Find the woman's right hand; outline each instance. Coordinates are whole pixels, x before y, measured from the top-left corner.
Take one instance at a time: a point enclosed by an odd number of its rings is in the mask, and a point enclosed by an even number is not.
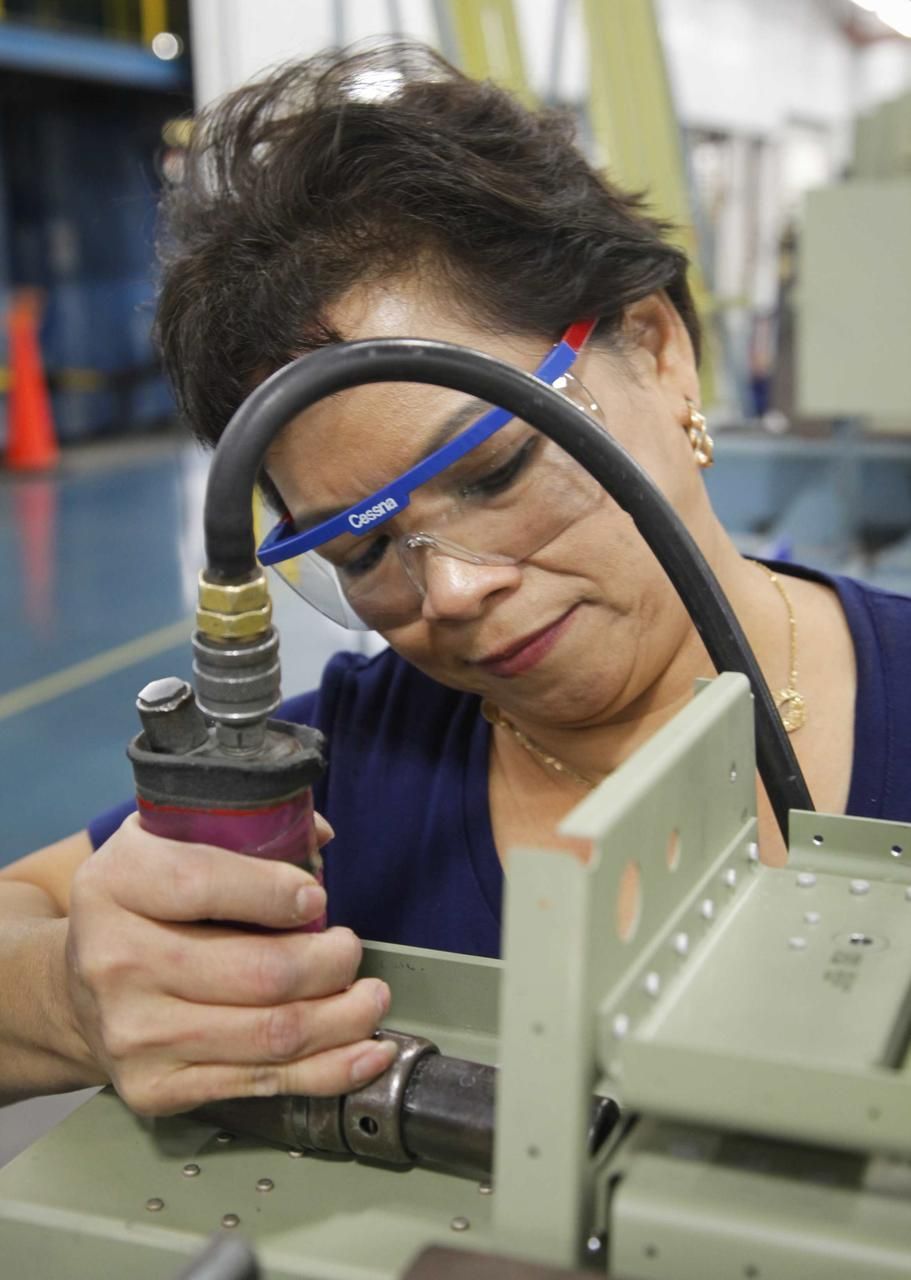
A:
[[[146,1115],[174,1114],[221,1098],[286,1093],[333,1095],[356,1089],[388,1067],[396,1055],[392,1043],[370,1039],[389,1007],[389,988],[378,979],[354,980],[363,949],[355,935],[344,927],[310,934],[299,929],[325,910],[325,893],[310,875],[288,863],[259,859],[205,845],[181,843],[149,835],[133,815],[77,872],[72,887],[67,948],[69,996],[77,1027],[93,1059],[133,1110]],[[235,924],[259,926],[269,931],[244,931]]]

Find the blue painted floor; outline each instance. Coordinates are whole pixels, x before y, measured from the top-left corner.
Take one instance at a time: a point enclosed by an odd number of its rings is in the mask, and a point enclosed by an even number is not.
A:
[[[54,477],[4,478],[0,482],[0,613],[6,622],[0,638],[0,709],[4,696],[190,615],[191,585],[199,564],[199,460],[170,441],[135,450],[90,450],[66,462]],[[130,774],[123,747],[135,728],[133,701],[142,684],[162,673],[189,674],[189,645],[181,645],[20,712],[0,717],[0,770],[3,798],[0,808],[0,864],[82,827],[89,817],[130,793]]]

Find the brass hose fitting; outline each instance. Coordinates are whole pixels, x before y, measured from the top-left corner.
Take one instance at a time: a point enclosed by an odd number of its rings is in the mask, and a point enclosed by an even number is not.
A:
[[[204,572],[199,575],[198,603],[196,622],[198,630],[211,640],[234,640],[248,641],[267,632],[271,624],[272,607],[265,575],[260,571],[255,577],[237,584],[213,583],[206,579]]]

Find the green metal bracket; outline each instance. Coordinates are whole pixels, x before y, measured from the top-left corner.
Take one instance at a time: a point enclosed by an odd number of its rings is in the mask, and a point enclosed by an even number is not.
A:
[[[790,818],[789,833],[790,848],[788,866],[793,871],[821,872],[852,878],[871,878],[879,881],[911,885],[911,842],[908,825],[878,820],[793,811]]]
[[[603,1176],[603,1202],[610,1214],[609,1270],[625,1280],[704,1280],[725,1277],[789,1280],[896,1280],[911,1275],[911,1223],[908,1168],[885,1170],[855,1155],[721,1134],[671,1123],[644,1122],[640,1124]]]
[[[622,1086],[625,1103],[636,1111],[837,1148],[911,1156],[911,980],[911,878],[905,856],[911,849],[911,826],[796,812],[791,818],[796,850],[785,869],[752,864],[744,876],[735,859],[715,867],[715,903],[727,890],[728,908],[697,941],[692,931],[693,911],[707,884],[684,900],[656,933],[649,974],[627,973],[601,1008],[598,1053],[607,1082]]]
[[[528,849],[512,851],[504,937],[500,1083],[497,1119],[495,1224],[498,1235],[515,1250],[566,1265],[581,1261],[595,1172],[586,1155],[587,1106],[596,1080],[596,1060],[604,1074],[598,1091],[623,1097],[627,1089],[622,1061],[614,1050],[649,1010],[680,957],[663,949],[667,929],[685,930],[694,943],[736,909],[736,888],[724,882],[730,869],[741,868],[747,881],[756,865],[755,766],[750,690],[745,677],[725,673],[715,681],[571,813],[560,830],[591,842],[593,856],[586,867],[568,855]],[[622,885],[639,882],[635,928],[622,937],[616,913]]]

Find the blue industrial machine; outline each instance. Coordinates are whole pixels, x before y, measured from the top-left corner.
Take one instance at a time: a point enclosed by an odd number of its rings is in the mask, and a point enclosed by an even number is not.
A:
[[[158,157],[164,152],[162,130],[170,120],[191,108],[187,60],[163,61],[136,42],[31,26],[20,20],[42,16],[22,12],[0,22],[0,280],[0,308],[5,314],[11,289],[39,288],[45,301],[41,338],[59,437],[68,441],[153,424],[171,416],[171,401],[158,368],[150,338],[154,292],[155,210],[161,181]],[[0,365],[5,365],[5,333],[0,339]]]

